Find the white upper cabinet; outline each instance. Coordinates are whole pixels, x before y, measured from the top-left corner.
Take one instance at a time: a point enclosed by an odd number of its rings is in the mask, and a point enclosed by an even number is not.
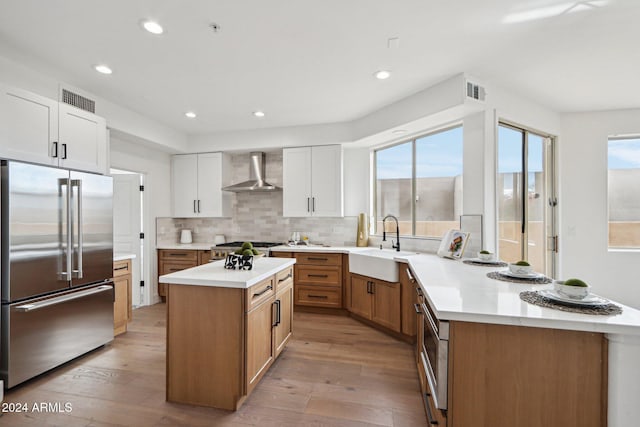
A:
[[[58,156],[60,160],[59,165],[66,168],[103,173],[107,172],[107,136],[105,119],[88,112],[60,102],[58,111],[59,127]]]
[[[343,182],[342,149],[341,145],[288,148],[283,150],[283,217],[304,217],[308,216],[325,217],[343,217]]]
[[[0,157],[99,173],[107,173],[107,138],[106,123],[104,119],[96,115],[33,93],[4,85],[0,85]]]
[[[41,164],[58,166],[57,152],[58,148],[58,102],[29,92],[0,84],[1,93],[0,104],[0,157],[10,159],[27,161]]]
[[[173,216],[185,218],[192,217],[231,217],[231,193],[222,191],[222,187],[230,182],[230,171],[228,158],[221,153],[203,153],[199,154],[177,155],[172,157],[172,182]]]

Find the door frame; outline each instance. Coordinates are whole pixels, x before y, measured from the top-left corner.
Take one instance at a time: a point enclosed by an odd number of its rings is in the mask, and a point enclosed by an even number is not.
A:
[[[557,208],[558,202],[557,187],[557,137],[545,132],[502,119],[498,119],[496,128],[495,169],[495,182],[494,189],[496,193],[495,198],[496,222],[496,248],[499,248],[498,202],[499,198],[497,192],[499,156],[499,127],[505,127],[523,133],[522,160],[523,169],[522,188],[522,215],[521,220],[524,224],[522,235],[521,252],[522,259],[527,259],[528,253],[528,197],[524,196],[528,194],[528,159],[529,135],[534,134],[543,138],[543,169],[545,173],[545,178],[544,182],[547,199],[544,203],[545,207],[543,217],[545,232],[545,274],[551,277],[556,277],[558,270],[558,221],[559,217]]]

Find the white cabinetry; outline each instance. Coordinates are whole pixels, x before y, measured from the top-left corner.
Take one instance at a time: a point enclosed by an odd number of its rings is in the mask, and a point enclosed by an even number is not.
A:
[[[107,142],[106,123],[104,119],[93,114],[30,92],[0,84],[0,157],[93,172],[107,173]]]
[[[289,148],[283,149],[283,217],[304,217],[308,216],[325,217],[343,217],[343,186],[342,147],[338,145]]]
[[[172,182],[173,216],[185,218],[192,217],[231,217],[231,193],[222,191],[222,187],[228,184],[230,176],[229,159],[221,153],[202,153],[198,154],[176,155],[172,157]]]

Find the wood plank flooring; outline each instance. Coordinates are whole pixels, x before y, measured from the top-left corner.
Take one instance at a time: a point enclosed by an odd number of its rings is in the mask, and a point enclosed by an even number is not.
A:
[[[127,332],[115,339],[113,343],[6,392],[4,403],[26,403],[30,411],[25,413],[5,413],[0,416],[0,426],[65,426],[262,426],[426,426],[419,388],[412,347],[347,317],[305,313],[294,313],[294,334],[288,346],[239,411],[235,412],[165,402],[165,304],[158,304],[136,310]],[[59,403],[60,411],[53,407],[47,412],[32,412],[33,404]],[[71,411],[64,412],[64,403],[71,403]]]

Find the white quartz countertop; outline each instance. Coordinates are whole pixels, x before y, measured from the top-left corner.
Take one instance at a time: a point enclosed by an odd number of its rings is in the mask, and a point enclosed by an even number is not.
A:
[[[135,259],[136,257],[136,255],[135,254],[127,253],[114,253],[113,257],[113,261],[120,261],[130,259]]]
[[[261,257],[259,258],[254,258],[252,270],[232,270],[224,268],[224,260],[217,261],[180,271],[161,276],[159,278],[159,283],[203,286],[237,288],[247,288],[261,281],[294,264],[296,260],[292,258],[283,258]]]
[[[623,313],[619,315],[596,315],[572,313],[533,305],[519,299],[519,292],[546,289],[551,289],[553,285],[525,285],[491,279],[486,276],[487,272],[495,271],[501,268],[468,265],[456,260],[444,259],[434,255],[417,255],[408,258],[408,262],[431,305],[440,319],[499,324],[541,327],[609,333],[640,335],[640,311],[613,301],[612,302],[622,307]]]
[[[270,251],[283,252],[311,252],[334,253],[348,253],[359,250],[368,249],[365,247],[335,246],[311,245],[301,245],[291,246],[285,244],[269,248]]]

